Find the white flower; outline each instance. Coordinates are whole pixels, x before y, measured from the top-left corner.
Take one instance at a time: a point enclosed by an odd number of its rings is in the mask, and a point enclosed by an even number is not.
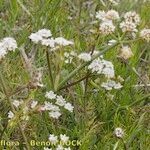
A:
[[[64,149],[62,145],[58,145],[56,149],[57,150],[64,150]]]
[[[55,43],[57,43],[58,45],[65,46],[71,45],[75,44],[71,41],[69,41],[62,37],[58,37],[56,38],[55,39]]]
[[[71,112],[73,112],[73,108],[74,108],[70,103],[66,103],[64,107],[66,109]]]
[[[50,113],[49,111],[49,116],[53,118],[58,119],[61,115],[62,114],[58,111],[51,111]]]
[[[84,61],[86,61],[86,62],[91,60],[91,55],[88,53],[82,53],[77,57],[80,59]]]
[[[54,48],[55,46],[55,42],[53,38],[49,39],[42,39],[41,44],[47,46],[51,47],[49,48]]]
[[[49,136],[49,140],[52,144],[56,144],[58,141],[58,137],[53,134],[50,134]]]
[[[60,106],[64,106],[66,102],[64,98],[61,96],[57,96],[56,99],[55,105],[56,104]]]
[[[103,66],[103,68],[101,72],[100,73],[105,75],[105,76],[109,78],[113,78],[115,75],[114,71],[114,67],[112,63],[112,62],[106,60],[102,60]],[[98,73],[99,73],[99,72],[98,71]]]
[[[114,132],[116,136],[116,137],[121,138],[123,137],[124,133],[123,129],[118,127],[119,128],[116,128]]]
[[[1,42],[0,45],[0,60],[4,58],[7,53],[7,52],[5,48],[1,46],[2,44]]]
[[[137,32],[138,30],[136,28],[136,24],[132,22],[126,21],[124,21],[120,23],[120,27],[122,30],[122,32]]]
[[[38,101],[32,101],[31,103],[31,107],[32,109],[35,108],[38,103]]]
[[[143,29],[140,33],[140,37],[144,39],[148,42],[150,42],[150,29]]]
[[[36,33],[39,35],[44,38],[48,38],[48,37],[52,36],[51,31],[48,29],[41,29]]]
[[[133,56],[133,54],[131,48],[128,46],[123,46],[120,51],[119,57],[120,57],[126,60]]]
[[[44,150],[53,150],[50,148],[44,147]]]
[[[8,118],[10,119],[14,118],[14,113],[11,111],[9,111],[8,114]]]
[[[108,21],[110,22],[103,22],[100,24],[100,28],[99,29],[102,34],[107,35],[111,34],[115,31],[115,27],[112,22],[113,21]]]
[[[56,94],[52,91],[48,91],[50,92],[46,92],[45,97],[49,99],[55,99],[56,98]]]
[[[69,137],[64,134],[65,135],[60,134],[60,138],[63,143],[66,143],[69,139]]]
[[[16,107],[20,107],[18,106],[22,103],[20,101],[16,100],[14,100],[12,104]]]
[[[115,74],[114,71],[114,67],[112,63],[112,62],[104,60],[103,58],[99,58],[93,61],[92,62],[88,67],[88,69],[92,70],[92,72],[97,72],[99,74],[103,74],[107,77],[109,78],[113,78]]]
[[[136,25],[138,25],[140,22],[140,17],[137,13],[133,11],[128,11],[130,12],[125,13],[124,18],[126,22],[131,22],[135,24]]]
[[[3,59],[8,52],[9,51],[13,51],[17,48],[17,44],[15,39],[11,37],[7,37],[3,39],[0,41],[0,60]]]
[[[106,12],[104,11],[100,11],[96,12],[96,18],[104,22],[108,22],[112,20],[116,20],[119,19],[119,13],[117,11],[113,10],[110,10]]]
[[[17,44],[15,39],[11,37],[7,37],[2,40],[3,46],[5,48],[9,51],[13,51],[17,48]]]
[[[113,10],[109,10],[106,14],[106,16],[105,17],[110,20],[115,20],[119,19],[119,13],[117,11]]]
[[[43,110],[52,111],[60,111],[59,107],[49,102],[46,102],[45,100],[45,106],[44,104]]]
[[[38,43],[42,41],[42,38],[39,34],[35,33],[31,33],[31,36],[30,34],[29,39],[33,42],[37,44]]]
[[[97,72],[101,73],[102,69],[103,69],[103,65],[100,59],[96,59],[93,61],[92,62],[88,67],[88,69],[92,70],[92,72]]]
[[[114,87],[114,89],[118,89],[122,88],[122,85],[118,82],[117,84],[116,82],[112,80],[108,80],[107,82],[103,82],[101,85],[101,87],[105,88],[107,90],[112,90]]]

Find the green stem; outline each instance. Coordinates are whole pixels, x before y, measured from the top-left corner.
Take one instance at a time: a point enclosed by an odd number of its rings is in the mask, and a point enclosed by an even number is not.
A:
[[[73,71],[61,82],[57,88],[58,91],[69,79],[70,79],[78,73],[81,69],[90,64],[90,63],[101,55],[108,51],[109,50],[113,48],[117,45],[119,44],[117,43],[116,43],[112,45],[107,47],[102,51],[101,51],[91,59],[91,61],[86,62],[77,67],[74,71]]]
[[[53,90],[54,88],[54,82],[52,74],[51,65],[50,58],[49,57],[49,53],[47,49],[46,51],[46,55],[48,67],[49,75],[51,82]]]
[[[6,85],[4,81],[3,76],[0,70],[0,81],[3,88],[3,90],[7,99],[7,100],[10,105],[11,111],[15,114],[16,111],[12,103],[11,104],[11,100],[9,96],[8,95]],[[26,136],[21,126],[20,122],[18,122],[19,129],[21,133],[25,143],[27,150],[30,150],[30,147]]]

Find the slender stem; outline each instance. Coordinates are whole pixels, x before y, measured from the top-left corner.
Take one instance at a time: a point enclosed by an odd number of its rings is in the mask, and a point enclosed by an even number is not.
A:
[[[4,81],[3,76],[0,70],[0,78],[1,84],[3,88],[3,90],[7,99],[7,100],[10,105],[11,111],[15,114],[16,111],[12,103],[11,104],[11,100],[9,96],[8,95],[6,85]],[[18,122],[19,129],[21,133],[25,143],[27,150],[30,150],[30,147],[26,136],[21,126],[20,122]]]
[[[70,87],[75,85],[84,80],[88,77],[87,76],[91,75],[89,74],[76,81],[66,85],[67,86],[64,86],[58,90],[62,90]]]
[[[52,74],[51,65],[50,58],[49,57],[49,53],[47,49],[46,51],[46,55],[48,67],[49,75],[51,81],[52,87],[53,89],[54,87],[54,82]]]
[[[94,60],[99,57],[99,56],[103,54],[109,50],[113,48],[117,45],[118,45],[117,41],[116,43],[112,45],[107,47],[103,50],[101,51],[91,59],[91,61],[86,62],[82,64],[79,66],[66,77],[59,85],[56,90],[58,90],[70,79],[74,76],[83,68],[89,64]]]

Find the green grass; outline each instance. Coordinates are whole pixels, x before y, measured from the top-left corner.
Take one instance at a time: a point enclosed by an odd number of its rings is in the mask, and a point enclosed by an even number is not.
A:
[[[142,62],[141,58],[150,61],[150,44],[140,40],[139,42],[131,43],[131,48],[135,56],[129,60],[128,65],[120,61],[117,57],[119,46],[107,52],[104,56],[106,59],[113,62],[115,69],[116,75],[120,75],[124,80],[122,90],[114,90],[108,92],[101,88],[100,85],[105,79],[101,76],[94,75],[93,77],[88,79],[86,88],[86,82],[85,80],[67,89],[58,91],[57,93],[64,96],[66,100],[72,103],[75,108],[73,113],[64,112],[61,118],[57,120],[50,119],[46,113],[32,113],[28,122],[22,123],[28,141],[34,139],[38,141],[47,141],[50,133],[58,134],[66,134],[73,140],[75,139],[82,140],[82,145],[78,147],[71,147],[75,150],[113,150],[116,144],[118,150],[123,150],[124,148],[123,142],[115,137],[113,132],[116,127],[122,127],[125,133],[124,140],[127,146],[127,150],[150,150],[150,143],[149,132],[150,128],[149,115],[150,89],[146,90],[143,88],[134,88],[133,85],[137,84],[141,81],[131,68],[135,67],[137,71],[141,68],[143,74],[147,74],[150,78],[150,70],[149,63]],[[30,90],[20,92],[11,96],[11,99],[22,99],[25,101],[35,99],[40,103],[45,102],[45,92],[52,89],[47,70],[47,65],[44,48],[38,45],[37,46],[30,42],[28,37],[31,33],[43,28],[50,29],[55,37],[62,36],[68,39],[73,39],[75,43],[74,47],[64,48],[64,51],[76,51],[78,54],[84,51],[88,52],[92,49],[93,45],[100,51],[100,47],[109,40],[113,38],[112,36],[105,37],[100,35],[97,41],[95,37],[97,36],[88,31],[95,27],[89,23],[93,21],[90,17],[90,13],[95,14],[96,11],[100,10],[108,10],[113,8],[122,14],[130,10],[135,11],[140,14],[142,20],[139,29],[141,29],[145,27],[150,28],[150,21],[149,17],[150,11],[150,2],[143,3],[143,0],[140,0],[136,2],[129,0],[122,0],[118,6],[113,6],[106,0],[106,6],[102,5],[101,1],[93,0],[93,3],[90,8],[86,8],[83,3],[87,0],[31,0],[0,0],[0,39],[9,36],[14,37],[20,47],[23,43],[27,53],[33,48],[38,49],[35,64],[38,67],[44,67],[44,72],[43,81],[47,88],[39,89],[28,89]],[[23,65],[19,49],[14,53],[10,53],[4,61],[0,64],[1,68],[0,72],[4,75],[4,81],[6,84],[8,93],[14,93],[18,87],[28,84],[29,80],[29,76]],[[0,135],[2,135],[1,139],[16,140],[20,141],[22,144],[23,139],[18,128],[19,119],[14,122],[8,123],[7,114],[10,108],[9,103],[8,105],[1,83],[0,86]],[[56,56],[51,57],[53,74],[55,83],[61,83],[66,77],[71,72],[83,62],[75,60],[73,65],[67,65],[60,60],[62,53],[60,52]],[[88,69],[84,68],[67,82],[71,83],[78,80],[86,75]],[[24,144],[19,147],[6,148],[14,150],[17,149],[23,150]],[[109,97],[108,97],[108,93],[115,95],[112,101]],[[32,147],[33,150],[42,150],[42,147]],[[68,20],[68,16],[73,16],[72,20]],[[0,150],[4,149],[4,145],[0,145]],[[134,102],[143,99],[138,103],[134,103]],[[56,78],[60,80],[55,81]],[[68,83],[64,83],[64,86]]]

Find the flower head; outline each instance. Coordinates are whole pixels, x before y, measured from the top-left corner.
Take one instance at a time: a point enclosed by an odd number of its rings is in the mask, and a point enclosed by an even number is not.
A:
[[[73,108],[75,108],[71,105],[73,104],[67,103],[66,103],[64,107],[66,109],[71,112],[73,112]]]
[[[49,136],[49,140],[52,144],[56,144],[58,141],[58,137],[53,134],[50,134]]]
[[[56,98],[56,94],[52,91],[48,91],[50,92],[46,92],[45,97],[49,99],[55,99]]]
[[[110,22],[103,22],[101,23],[99,28],[100,32],[104,35],[108,35],[113,33],[115,31],[115,27],[112,22],[113,21],[108,21]]]
[[[133,53],[130,47],[128,46],[123,46],[120,51],[119,57],[120,57],[126,60],[133,56]]]
[[[91,60],[91,55],[88,53],[84,53],[86,52],[80,54],[79,53],[78,58],[84,61],[86,61],[86,62]]]
[[[60,138],[63,143],[66,143],[69,139],[69,137],[64,134],[65,135],[60,134]]]
[[[119,128],[116,128],[114,132],[116,136],[116,137],[121,138],[123,137],[124,133],[123,129],[118,127]]]
[[[128,11],[130,12],[125,13],[124,18],[126,22],[131,22],[135,24],[135,25],[139,25],[140,21],[140,17],[137,13],[133,11]]]
[[[140,37],[147,41],[148,42],[150,42],[150,29],[143,29],[140,33]]]
[[[61,115],[62,114],[58,111],[51,111],[50,113],[49,111],[49,116],[53,118],[58,119]]]
[[[75,44],[71,41],[69,41],[62,37],[59,37],[55,38],[55,43],[61,46],[66,46]]]
[[[39,35],[43,38],[47,38],[51,36],[52,36],[52,34],[50,30],[48,29],[41,29],[36,33]]]
[[[119,13],[117,11],[113,10],[109,10],[106,14],[107,15],[105,17],[109,20],[118,20],[119,18]]]
[[[10,119],[14,118],[14,113],[11,111],[9,111],[8,114],[8,118]]]
[[[29,39],[33,42],[37,44],[38,43],[42,41],[42,38],[39,34],[35,33],[31,33],[31,36],[30,34]]]
[[[112,90],[114,87],[114,89],[118,89],[122,88],[122,85],[118,82],[117,84],[116,82],[112,80],[108,80],[107,82],[103,82],[101,85],[101,87],[105,88],[107,90]]]
[[[124,21],[120,23],[120,27],[122,30],[122,32],[137,32],[136,25],[135,23],[127,21]]]

